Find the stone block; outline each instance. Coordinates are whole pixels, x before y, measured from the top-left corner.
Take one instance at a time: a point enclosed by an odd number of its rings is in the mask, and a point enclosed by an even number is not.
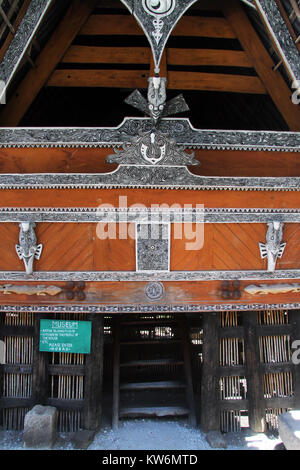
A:
[[[212,448],[221,448],[225,449],[227,446],[225,441],[220,431],[211,431],[206,434],[206,439],[209,444]]]
[[[88,448],[91,443],[92,443],[95,435],[95,431],[85,430],[78,430],[80,431],[74,432],[71,436],[71,441],[75,449],[82,449],[84,450]]]
[[[49,406],[35,405],[25,416],[23,438],[23,445],[25,448],[42,449],[50,449],[54,446],[56,439],[57,413],[56,408]]]
[[[278,419],[278,430],[280,438],[285,446],[286,450],[300,450],[300,410],[293,410],[281,414]]]

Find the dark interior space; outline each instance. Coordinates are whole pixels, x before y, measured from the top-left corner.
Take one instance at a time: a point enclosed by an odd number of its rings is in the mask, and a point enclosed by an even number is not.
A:
[[[139,111],[132,108],[123,101],[134,91],[130,89],[84,88],[69,88],[50,87],[43,88],[30,108],[20,123],[20,127],[114,127],[119,125],[126,116],[135,117],[144,117]],[[180,117],[188,117],[195,128],[206,129],[253,130],[288,130],[283,119],[268,95],[258,95],[186,90],[182,92],[190,109],[187,113],[176,115]],[[180,90],[168,90],[167,95],[169,100],[180,94]],[[140,90],[146,97],[147,90]]]

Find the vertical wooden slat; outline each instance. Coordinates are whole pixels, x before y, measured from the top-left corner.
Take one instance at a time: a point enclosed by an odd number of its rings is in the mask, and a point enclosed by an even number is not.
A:
[[[247,392],[249,403],[249,425],[253,432],[266,432],[265,406],[264,399],[263,376],[263,372],[260,362],[257,329],[257,314],[245,312],[243,315],[243,319],[245,335],[245,357],[247,376]]]
[[[292,372],[293,376],[293,383],[294,401],[294,405],[295,409],[300,409],[300,364],[294,363]],[[291,337],[291,348],[294,341],[300,341],[300,310],[294,310],[289,312],[290,320],[292,325],[293,325]],[[296,351],[292,348],[292,352]],[[299,354],[297,358],[299,359]],[[296,347],[299,349],[299,346]]]
[[[202,375],[201,398],[201,426],[202,430],[207,432],[210,431],[220,430],[219,390],[219,381],[217,372],[219,363],[219,335],[218,330],[219,322],[217,313],[203,314],[203,356]]]
[[[103,371],[103,347],[104,339],[103,316],[95,314],[90,314],[87,319],[92,322],[91,353],[86,357],[85,368],[85,382],[84,386],[85,398],[85,402],[83,412],[83,425],[85,429],[95,430],[99,427],[101,420],[102,393]]]
[[[32,380],[32,385],[33,401],[35,404],[46,405],[47,401],[48,393],[48,376],[47,365],[48,361],[49,353],[41,352],[39,351],[40,329],[40,320],[45,319],[48,315],[41,313],[35,315],[34,320],[34,328],[33,351],[33,357]]]

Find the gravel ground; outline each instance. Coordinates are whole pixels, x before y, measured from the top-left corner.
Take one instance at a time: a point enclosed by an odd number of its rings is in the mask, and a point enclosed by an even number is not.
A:
[[[88,450],[184,450],[212,450],[207,441],[204,434],[198,429],[190,428],[185,421],[140,419],[123,421],[117,431],[113,431],[109,425],[105,425],[95,436],[93,441],[88,448]],[[275,450],[281,442],[280,438],[275,433],[258,434],[251,432],[247,428],[238,433],[228,433],[223,435],[227,446],[227,450]],[[0,431],[0,450],[23,450],[22,432],[6,431]],[[70,435],[67,433],[60,433],[55,446],[53,450],[75,450],[70,440]]]

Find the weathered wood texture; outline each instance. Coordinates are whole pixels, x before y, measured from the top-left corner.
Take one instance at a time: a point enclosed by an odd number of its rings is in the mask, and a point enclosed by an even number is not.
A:
[[[83,417],[83,425],[85,429],[94,430],[98,429],[101,423],[102,402],[103,372],[103,348],[104,342],[103,321],[103,317],[95,314],[90,314],[86,319],[92,323],[91,354],[87,355],[85,363],[85,381]]]
[[[219,406],[220,402],[219,393],[219,379],[217,374],[219,361],[219,338],[218,333],[219,319],[217,313],[207,314],[203,316],[203,346],[202,350],[203,358],[202,370],[201,403],[201,428],[205,431],[214,431],[220,429],[220,410]]]
[[[256,330],[257,324],[257,313],[245,313],[243,320],[245,331],[245,352],[247,376],[247,392],[249,404],[249,424],[251,429],[255,432],[266,432],[265,409],[263,382],[263,373],[260,364],[258,342],[258,338]]]
[[[40,313],[34,316],[34,326],[33,349],[33,359],[32,382],[32,398],[34,403],[42,405],[47,405],[48,389],[48,374],[47,367],[49,360],[49,355],[39,351],[40,329],[40,320],[47,318],[47,314]]]
[[[142,305],[149,303],[145,295],[145,288],[148,282],[109,282],[87,282],[84,290],[86,298],[80,301],[80,305],[115,305],[119,304]],[[200,309],[204,305],[227,305],[229,300],[222,297],[222,281],[196,281],[194,282],[164,282],[165,292],[164,296],[159,303],[163,305],[182,305],[186,303],[198,304]],[[74,300],[70,301],[66,295],[66,283],[62,282],[43,283],[43,284],[54,285],[58,285],[63,289],[62,293],[55,297],[45,296],[10,295],[0,294],[0,305],[48,305],[65,304],[70,305],[72,301],[78,304],[78,300],[76,296]],[[254,280],[252,281],[241,281],[241,297],[238,301],[230,298],[230,303],[237,304],[250,305],[254,303],[263,304],[297,303],[300,302],[300,293],[294,292],[275,294],[262,295],[258,294],[254,295],[248,294],[244,291],[244,287],[251,285],[259,285],[263,282]],[[282,281],[265,281],[264,284],[274,285],[282,283]],[[286,284],[300,283],[300,280],[285,280]],[[26,281],[18,281],[15,285],[26,285]],[[16,332],[19,336],[23,336],[21,331],[17,327]],[[39,285],[41,283],[30,281],[30,285]],[[24,333],[32,334],[23,326]],[[5,330],[7,335],[14,335],[12,333]],[[9,284],[2,281],[0,285]],[[241,332],[234,333],[241,335]],[[225,332],[220,332],[225,336]]]

